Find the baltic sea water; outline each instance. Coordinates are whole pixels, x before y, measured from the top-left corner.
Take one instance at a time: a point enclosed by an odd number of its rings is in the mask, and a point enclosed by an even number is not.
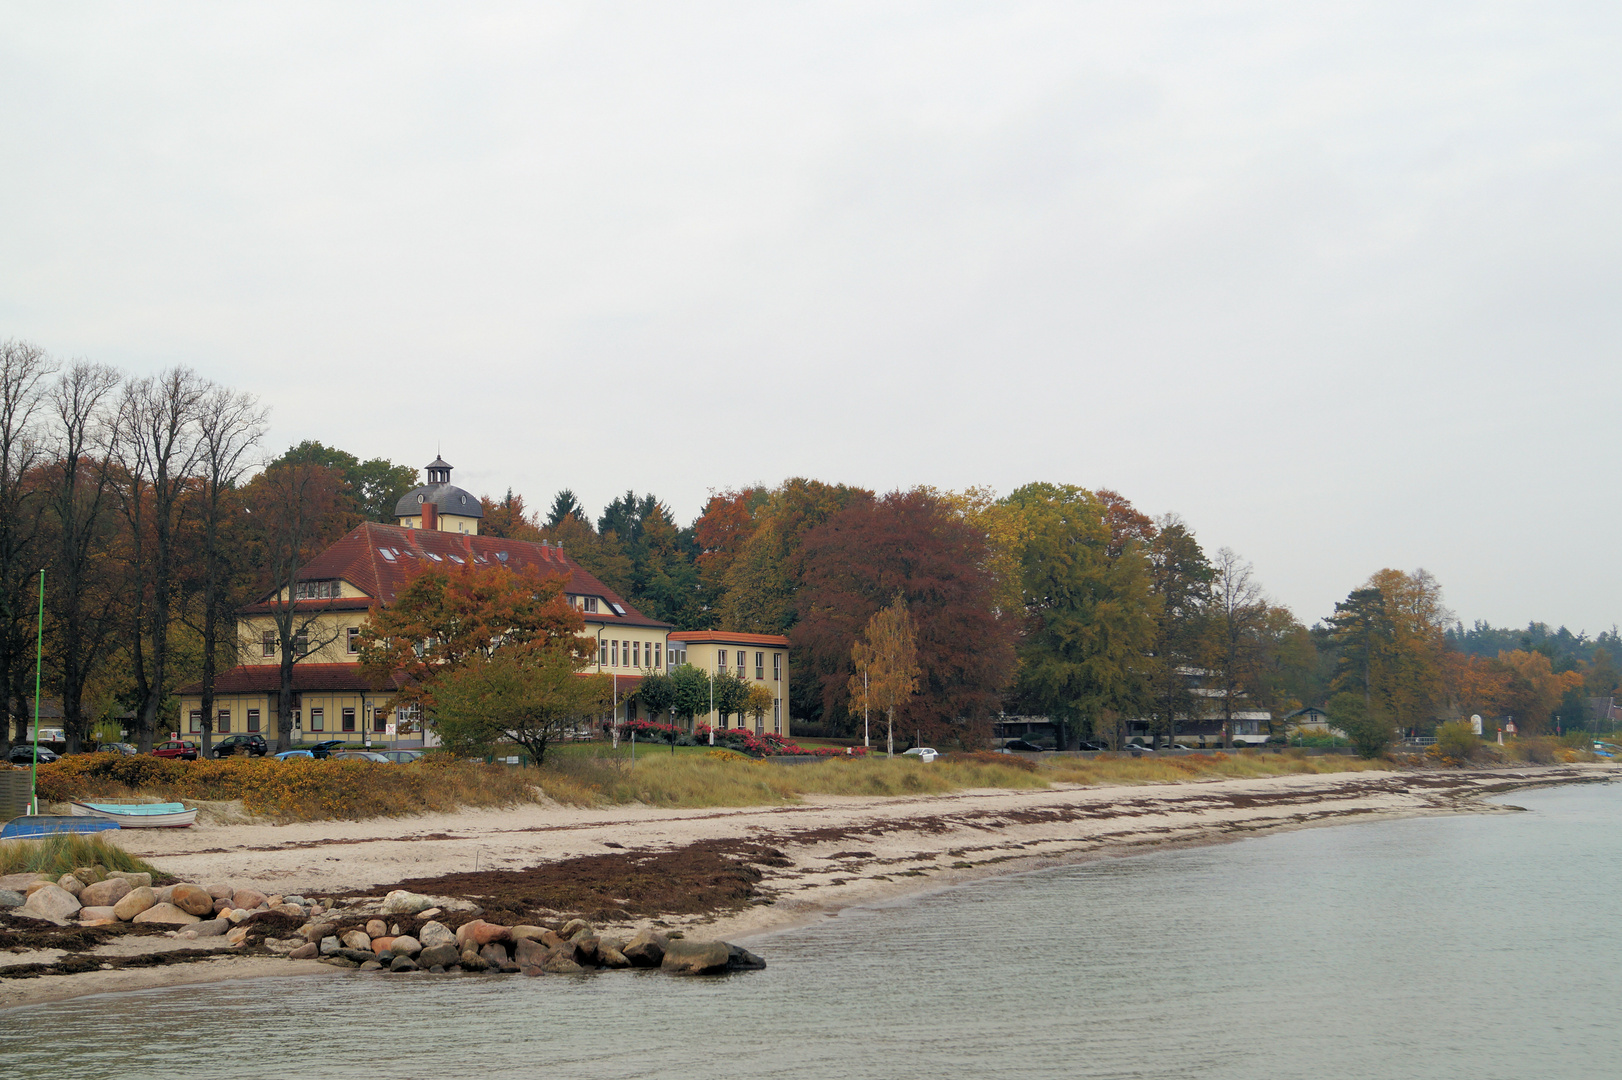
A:
[[[1520,792],[1505,799],[1530,812],[1407,819],[1325,827],[1004,877],[873,907],[749,943],[769,959],[767,971],[688,981],[643,972],[533,979],[519,977],[274,979],[88,998],[0,1013],[0,1073],[17,1078],[442,1078],[448,1076],[610,1078],[1138,1078],[1559,1080],[1622,1077],[1622,911],[1622,785],[1589,785]]]

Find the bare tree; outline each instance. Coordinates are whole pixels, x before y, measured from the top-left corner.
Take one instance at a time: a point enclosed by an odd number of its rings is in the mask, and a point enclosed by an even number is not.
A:
[[[1262,633],[1267,619],[1268,607],[1266,594],[1254,577],[1252,565],[1225,546],[1217,554],[1212,566],[1214,574],[1211,584],[1211,635],[1208,645],[1206,666],[1212,672],[1213,688],[1219,694],[1224,724],[1224,746],[1232,746],[1234,704],[1237,699],[1249,693],[1257,682]]]
[[[200,472],[196,514],[201,527],[200,632],[202,639],[202,756],[209,756],[215,724],[214,690],[222,624],[228,622],[235,597],[231,584],[240,544],[229,542],[231,519],[241,511],[234,495],[236,486],[251,465],[250,451],[258,445],[265,431],[266,413],[253,395],[215,386],[208,391],[198,408],[198,466]],[[234,648],[238,643],[234,632],[229,639]]]
[[[46,380],[57,368],[42,350],[23,341],[0,341],[0,749],[24,739],[28,720],[27,699],[33,689],[29,682],[35,667],[38,572],[42,559],[36,548],[43,502],[32,475],[45,458],[37,417],[45,398]]]
[[[208,384],[188,368],[176,367],[160,374],[127,383],[120,408],[120,438],[115,445],[119,464],[119,491],[123,510],[130,527],[132,606],[131,666],[139,702],[137,720],[141,751],[150,750],[160,707],[168,692],[169,639],[176,590],[177,534],[201,449],[197,425]]]
[[[55,533],[47,590],[49,596],[52,680],[61,699],[69,751],[80,749],[85,731],[82,703],[86,683],[105,654],[124,599],[122,586],[111,579],[112,550],[117,540],[111,520],[109,451],[117,436],[117,418],[108,405],[121,379],[117,371],[107,366],[81,361],[70,364],[48,396],[55,427],[44,493],[49,505],[49,524]]]

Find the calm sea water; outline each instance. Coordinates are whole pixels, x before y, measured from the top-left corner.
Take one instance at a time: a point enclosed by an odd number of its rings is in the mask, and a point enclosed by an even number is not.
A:
[[[1507,800],[1532,812],[1343,825],[980,882],[892,906],[855,910],[810,928],[755,940],[768,970],[702,982],[627,972],[581,979],[527,978],[270,980],[79,1000],[0,1014],[0,1069],[9,1078],[336,1077],[556,1076],[574,1078],[673,1077],[957,1078],[1134,1077],[1537,1080],[1622,1077],[1622,933],[1622,786],[1585,786],[1518,793]]]

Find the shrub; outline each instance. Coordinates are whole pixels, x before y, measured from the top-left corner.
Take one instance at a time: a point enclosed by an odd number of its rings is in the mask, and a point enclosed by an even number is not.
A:
[[[1463,762],[1469,761],[1479,756],[1482,746],[1480,738],[1475,735],[1470,724],[1465,721],[1453,721],[1437,726],[1435,751],[1445,758]]]

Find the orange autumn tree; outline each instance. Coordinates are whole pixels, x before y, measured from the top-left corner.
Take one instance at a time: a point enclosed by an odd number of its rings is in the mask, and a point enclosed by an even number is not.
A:
[[[466,565],[453,569],[429,565],[414,575],[390,607],[374,608],[360,640],[361,671],[378,688],[399,687],[390,704],[434,706],[436,687],[472,663],[499,659],[504,663],[553,667],[560,658],[571,672],[583,669],[595,654],[595,639],[582,635],[584,617],[567,603],[562,577],[542,577],[531,567],[516,572],[499,565]]]

